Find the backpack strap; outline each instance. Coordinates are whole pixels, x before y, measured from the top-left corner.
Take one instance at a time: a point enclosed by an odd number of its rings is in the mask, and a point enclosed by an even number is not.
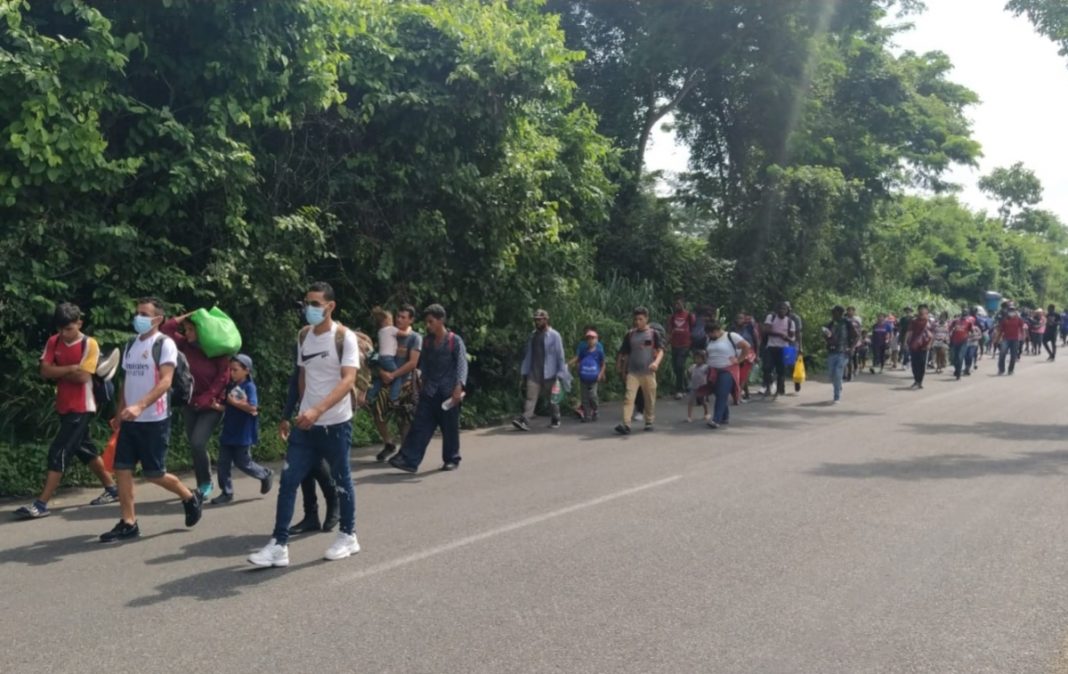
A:
[[[335,344],[339,361],[339,367],[343,358],[345,334],[346,334],[347,328],[339,323],[335,332]]]
[[[298,333],[298,347],[302,346],[309,333],[311,329],[311,326],[303,326]]]
[[[163,342],[166,337],[161,338],[157,338],[152,345],[152,355],[157,371],[158,371],[162,354]]]

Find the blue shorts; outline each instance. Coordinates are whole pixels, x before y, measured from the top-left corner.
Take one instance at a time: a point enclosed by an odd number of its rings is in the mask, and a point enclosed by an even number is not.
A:
[[[169,418],[156,422],[136,422],[124,421],[121,425],[115,454],[114,465],[115,470],[133,470],[140,462],[143,476],[152,478],[161,477],[166,473],[165,461],[169,445],[171,420]]]

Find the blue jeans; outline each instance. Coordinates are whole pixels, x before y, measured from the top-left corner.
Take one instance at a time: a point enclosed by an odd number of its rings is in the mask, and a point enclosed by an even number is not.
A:
[[[1012,374],[1020,352],[1020,340],[1012,340],[1004,339],[1000,345],[1000,353],[998,363],[998,373],[1002,375],[1005,371],[1005,365],[1006,355],[1010,356],[1008,371]]]
[[[379,356],[378,365],[380,371],[393,372],[398,369],[399,366],[394,356]],[[371,388],[367,396],[368,403],[374,402],[383,386],[383,382],[380,377],[375,377]],[[394,402],[399,400],[403,380],[400,378],[393,380],[390,385],[389,399]]]
[[[735,382],[731,371],[723,369],[717,371],[716,381],[713,389],[714,403],[712,421],[716,423],[729,423],[729,411],[731,395],[734,389]]]
[[[286,545],[289,537],[288,529],[293,516],[297,489],[305,478],[319,461],[325,459],[330,468],[330,474],[337,486],[341,532],[351,534],[355,533],[355,494],[350,469],[350,449],[353,424],[349,421],[329,426],[315,426],[307,431],[294,427],[290,435],[282,474],[279,485],[275,527],[273,537],[279,545]]]
[[[967,345],[965,359],[965,371],[970,372],[976,365],[979,346],[978,344]]]
[[[399,460],[405,465],[415,468],[419,466],[425,455],[426,450],[437,428],[441,428],[442,438],[442,457],[444,463],[460,463],[459,428],[460,405],[454,406],[448,410],[441,410],[442,403],[451,397],[451,390],[430,395],[421,395],[411,426],[399,451]]]
[[[231,475],[232,466],[236,465],[244,473],[258,480],[263,480],[270,474],[268,469],[253,461],[251,454],[251,446],[245,445],[221,444],[217,464],[219,485],[223,493],[233,494],[233,487]]]
[[[959,378],[965,366],[968,347],[966,342],[959,344],[950,346],[950,359],[954,369],[954,376]]]
[[[828,366],[833,389],[833,399],[836,401],[840,400],[843,383],[843,375],[849,357],[847,353],[838,353],[830,353],[828,356]]]

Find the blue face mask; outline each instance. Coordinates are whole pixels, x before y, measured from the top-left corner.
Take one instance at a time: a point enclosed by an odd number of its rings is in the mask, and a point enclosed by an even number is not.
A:
[[[305,320],[312,326],[316,326],[321,323],[322,323],[325,318],[325,309],[321,307],[307,306],[305,308]]]
[[[153,326],[153,320],[152,318],[140,315],[136,315],[133,319],[132,324],[134,330],[138,335],[142,335],[150,331]]]

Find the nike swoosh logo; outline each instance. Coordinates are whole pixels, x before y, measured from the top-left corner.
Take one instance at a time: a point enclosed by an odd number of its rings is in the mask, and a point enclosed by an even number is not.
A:
[[[307,362],[312,359],[318,357],[325,357],[328,355],[328,351],[324,351],[311,354],[301,354],[302,362]]]

